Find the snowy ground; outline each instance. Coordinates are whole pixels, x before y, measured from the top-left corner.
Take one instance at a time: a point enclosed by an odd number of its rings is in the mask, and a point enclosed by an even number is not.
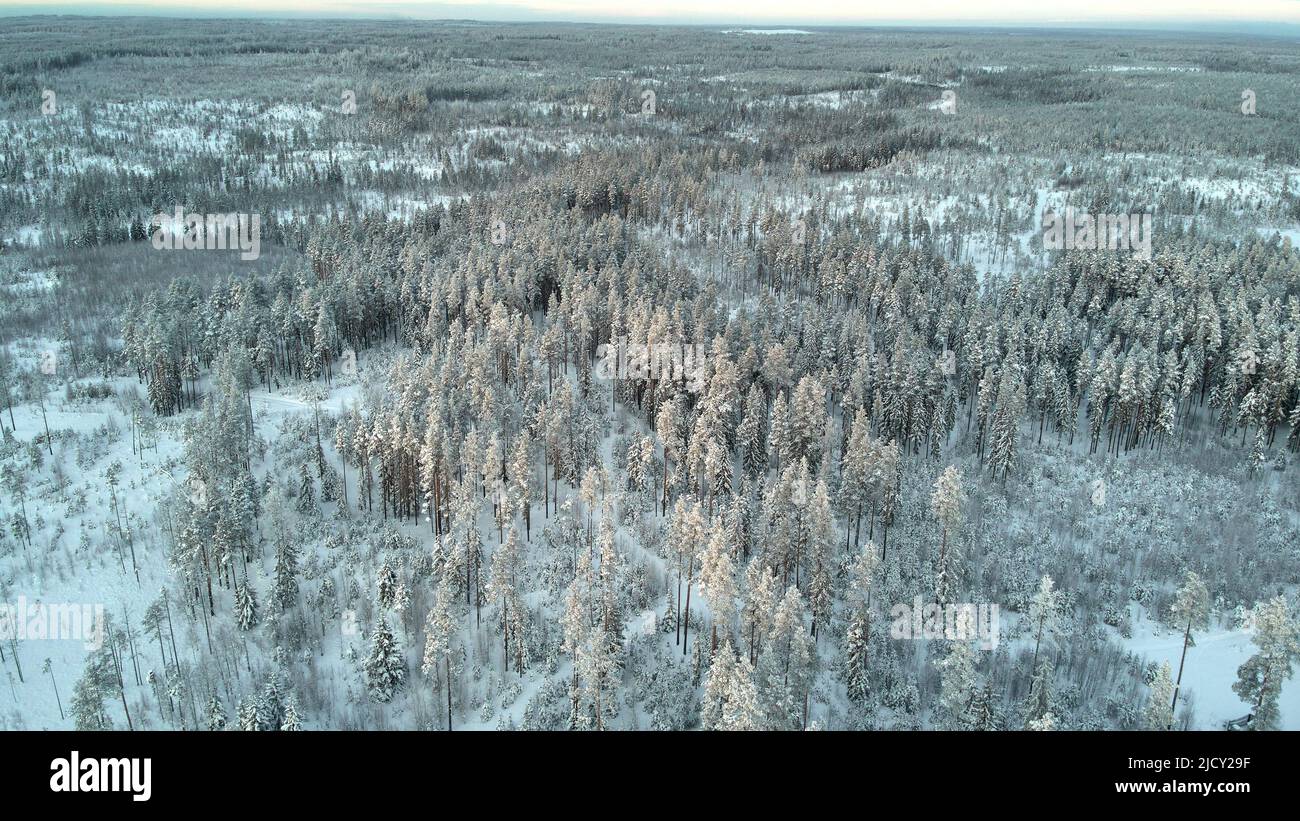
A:
[[[1225,721],[1242,717],[1250,713],[1250,706],[1241,701],[1232,690],[1238,668],[1258,649],[1251,643],[1251,630],[1231,625],[1230,620],[1221,619],[1209,631],[1194,634],[1195,645],[1188,648],[1183,674],[1180,699],[1189,698],[1194,702],[1196,729],[1221,730]],[[1134,605],[1133,637],[1123,641],[1126,648],[1155,663],[1168,662],[1176,678],[1183,649],[1183,633],[1166,629],[1141,613],[1141,608]],[[1281,728],[1291,730],[1300,729],[1300,684],[1293,678],[1284,684],[1279,701]]]

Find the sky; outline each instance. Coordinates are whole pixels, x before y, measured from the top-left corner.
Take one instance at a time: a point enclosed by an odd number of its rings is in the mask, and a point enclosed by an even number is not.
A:
[[[135,0],[0,0],[0,14],[64,13],[87,14],[164,14],[170,16],[342,16],[615,22],[730,23],[761,25],[801,24],[812,25],[1042,25],[1080,24],[1145,26],[1172,23],[1185,26],[1220,24],[1229,28],[1273,23],[1300,24],[1300,0],[1086,0],[1082,2],[1048,2],[1044,0],[908,0],[902,3],[877,0],[603,0],[440,0],[381,0],[372,3],[355,0],[187,0],[183,3]]]

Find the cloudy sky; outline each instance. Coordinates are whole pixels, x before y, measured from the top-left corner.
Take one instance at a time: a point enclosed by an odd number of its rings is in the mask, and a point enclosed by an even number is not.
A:
[[[619,21],[780,24],[1018,23],[1046,25],[1068,23],[1146,24],[1171,21],[1188,24],[1228,21],[1239,23],[1283,22],[1300,24],[1300,0],[1087,0],[1083,2],[1048,2],[1044,0],[908,0],[902,3],[877,0],[629,0],[440,0],[382,0],[373,3],[354,0],[189,0],[185,2],[138,0],[0,0],[0,13],[157,13],[183,15],[297,14],[331,16],[399,16],[433,18]]]

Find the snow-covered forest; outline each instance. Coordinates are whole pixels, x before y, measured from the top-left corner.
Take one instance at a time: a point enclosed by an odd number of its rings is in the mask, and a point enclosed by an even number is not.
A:
[[[821,29],[765,31],[624,26],[10,17],[0,20],[0,729],[245,730],[379,729],[804,730],[1300,729],[1300,251],[1300,43],[1247,36]],[[190,242],[212,214],[244,214],[228,248]],[[1070,218],[1064,245],[1051,241],[1057,215]]]

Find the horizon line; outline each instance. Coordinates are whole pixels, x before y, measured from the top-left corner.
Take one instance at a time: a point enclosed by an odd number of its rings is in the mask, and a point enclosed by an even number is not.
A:
[[[475,17],[443,16],[411,10],[313,10],[190,7],[182,9],[161,8],[132,3],[0,4],[0,19],[32,18],[223,20],[419,22],[491,25],[552,25],[713,27],[728,26],[760,32],[793,29],[894,29],[997,30],[1004,29],[1049,31],[1070,30],[1147,33],[1151,32],[1241,34],[1266,37],[1293,37],[1300,31],[1300,17],[1294,20],[1230,17],[1221,18],[1153,16],[1118,19],[1112,18],[1012,19],[991,17],[954,19],[778,19],[726,16],[683,18],[671,14],[634,16],[578,14],[551,16],[549,12],[533,12],[517,5],[493,4],[485,8],[508,13],[499,16]],[[1268,32],[1269,27],[1296,29],[1289,32]],[[467,10],[475,6],[455,4]],[[450,11],[444,4],[433,4]]]

